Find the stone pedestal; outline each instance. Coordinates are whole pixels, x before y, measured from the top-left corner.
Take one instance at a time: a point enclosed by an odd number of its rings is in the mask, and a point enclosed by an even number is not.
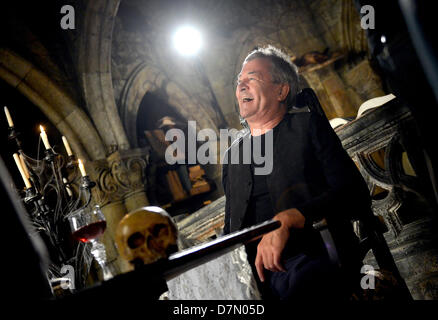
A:
[[[348,154],[354,159],[367,183],[371,193],[378,187],[386,191],[372,198],[372,208],[375,215],[382,217],[388,230],[384,235],[396,265],[411,294],[414,299],[438,299],[437,228],[436,207],[433,201],[432,187],[428,181],[426,166],[423,157],[422,149],[418,147],[418,132],[410,110],[396,99],[383,105],[340,127],[335,130]],[[364,261],[365,264],[370,264],[377,268],[376,260],[370,251]],[[375,154],[382,151],[383,159],[379,159]],[[403,154],[407,155],[403,166]]]
[[[438,299],[438,262],[437,258],[438,252],[437,217],[429,216],[406,225],[397,238],[392,233],[388,232],[384,235],[401,275],[404,279],[411,293],[412,297],[416,300],[434,300]],[[364,263],[372,265],[377,268],[375,259],[370,252],[365,259]]]

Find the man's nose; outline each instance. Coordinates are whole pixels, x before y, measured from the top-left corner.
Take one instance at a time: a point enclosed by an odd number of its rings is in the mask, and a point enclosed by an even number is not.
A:
[[[247,84],[243,81],[239,83],[237,87],[239,92],[244,91],[247,89]]]

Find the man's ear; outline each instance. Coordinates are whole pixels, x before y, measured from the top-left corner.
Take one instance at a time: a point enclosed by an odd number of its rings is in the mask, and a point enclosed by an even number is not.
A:
[[[290,85],[286,83],[282,84],[281,85],[279,91],[278,97],[278,101],[283,102],[286,98],[289,93],[290,89]]]

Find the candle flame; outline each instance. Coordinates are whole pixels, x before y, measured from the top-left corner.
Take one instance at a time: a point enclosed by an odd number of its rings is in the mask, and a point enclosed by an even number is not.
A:
[[[44,132],[44,128],[41,124],[40,126],[40,130],[42,134]]]

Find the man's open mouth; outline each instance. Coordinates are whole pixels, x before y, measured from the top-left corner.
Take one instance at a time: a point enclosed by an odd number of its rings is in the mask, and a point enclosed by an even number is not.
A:
[[[250,98],[246,97],[241,100],[244,102],[249,102],[253,100],[253,98]]]

